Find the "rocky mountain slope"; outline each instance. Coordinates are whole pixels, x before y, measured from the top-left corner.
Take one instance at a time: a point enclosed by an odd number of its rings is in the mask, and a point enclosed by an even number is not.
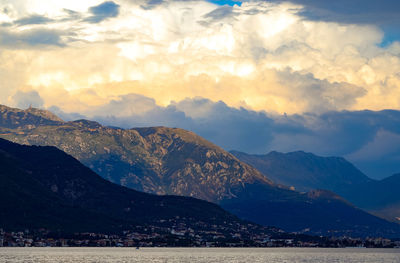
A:
[[[229,153],[198,136],[185,130],[161,127],[132,129],[127,130],[105,127],[95,122],[84,120],[69,122],[52,121],[56,118],[49,119],[47,124],[42,117],[50,114],[49,112],[29,109],[22,112],[12,108],[11,113],[3,114],[10,119],[2,121],[8,125],[1,125],[0,132],[2,137],[18,143],[30,145],[46,145],[55,146],[76,158],[106,179],[130,188],[156,194],[174,194],[188,196],[193,196],[210,201],[217,202],[223,199],[234,197],[233,189],[241,189],[245,183],[258,183],[268,185],[273,184],[267,178],[254,168],[238,160]],[[37,115],[39,121],[33,121]]]
[[[394,175],[382,180],[374,180],[368,177],[349,162],[343,158],[339,157],[321,157],[310,153],[300,152],[282,153],[274,152],[264,155],[253,155],[235,151],[231,153],[241,160],[253,166],[274,181],[286,185],[292,186],[301,191],[309,191],[312,189],[325,189],[330,190],[342,196],[357,206],[379,216],[395,222],[400,222],[400,175]]]
[[[339,197],[330,193],[321,191],[314,193],[300,193],[273,182],[253,167],[239,160],[231,154],[198,136],[188,131],[162,127],[131,129],[127,130],[102,126],[98,123],[85,120],[62,122],[53,118],[48,120],[51,124],[42,124],[32,121],[36,115],[39,120],[50,113],[43,111],[9,109],[15,115],[2,113],[4,117],[17,115],[17,118],[2,121],[7,124],[0,127],[0,136],[15,142],[32,145],[53,145],[73,156],[106,179],[130,188],[151,193],[190,196],[218,203],[241,217],[263,225],[273,225],[292,231],[323,234],[344,234],[357,236],[368,235],[397,235],[398,227],[357,209]],[[350,218],[349,214],[358,215]]]
[[[182,225],[195,230],[201,229],[211,231],[218,229],[222,232],[232,235],[243,231],[239,229],[250,229],[255,232],[270,231],[258,226],[242,221],[212,203],[188,197],[168,196],[159,196],[135,191],[106,181],[72,157],[54,147],[24,146],[0,139],[0,163],[2,168],[0,172],[0,228],[8,230],[34,229],[43,228],[60,231],[70,232],[77,231],[110,232],[135,229],[139,226],[161,226],[170,227],[174,225]]]

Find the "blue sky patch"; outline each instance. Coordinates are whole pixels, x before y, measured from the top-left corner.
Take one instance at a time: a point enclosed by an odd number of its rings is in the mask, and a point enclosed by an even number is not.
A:
[[[225,5],[234,6],[235,4],[239,6],[241,6],[242,2],[241,1],[227,0],[209,0],[207,1],[218,5]]]

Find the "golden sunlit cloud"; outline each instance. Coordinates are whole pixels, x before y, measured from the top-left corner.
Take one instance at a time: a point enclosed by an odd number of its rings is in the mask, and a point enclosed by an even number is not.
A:
[[[331,22],[310,21],[298,15],[301,6],[287,3],[275,4],[264,2],[245,2],[240,6],[220,6],[202,1],[166,1],[149,7],[145,1],[114,1],[114,13],[108,17],[95,17],[91,7],[100,5],[103,1],[22,1],[9,1],[1,0],[0,9],[5,11],[0,14],[0,47],[1,103],[16,105],[15,96],[18,90],[34,90],[39,93],[46,107],[57,106],[65,111],[84,113],[127,94],[139,94],[155,99],[156,103],[163,106],[188,98],[203,97],[215,101],[221,100],[231,106],[281,113],[323,112],[333,110],[381,109],[388,108],[398,109],[400,105],[400,71],[399,44],[395,43],[388,47],[379,47],[384,34],[376,26],[343,24]]]

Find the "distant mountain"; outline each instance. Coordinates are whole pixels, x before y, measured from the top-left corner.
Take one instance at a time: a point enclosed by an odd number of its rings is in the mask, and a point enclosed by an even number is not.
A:
[[[341,191],[344,196],[361,207],[376,215],[394,222],[400,223],[400,174],[396,174],[381,180],[372,180],[367,183],[356,185],[346,188]]]
[[[310,153],[300,152],[282,153],[274,152],[264,155],[253,155],[235,151],[230,152],[241,160],[255,167],[273,181],[290,186],[292,186],[301,191],[309,191],[312,189],[325,189],[330,190],[342,196],[353,204],[374,214],[395,222],[399,222],[400,214],[400,175],[395,175],[379,181],[369,178],[348,161],[340,157],[321,157]]]
[[[134,229],[138,226],[159,226],[166,222],[180,222],[193,229],[200,227],[211,230],[217,228],[229,233],[234,234],[243,227],[247,227],[247,223],[228,213],[216,205],[208,202],[188,197],[168,196],[159,196],[138,192],[106,181],[72,157],[54,147],[24,146],[0,139],[0,164],[2,168],[0,172],[0,227],[9,230],[34,229],[43,228],[67,232],[78,231],[109,232]]]
[[[275,182],[286,185],[295,187],[298,191],[309,191],[313,189],[325,189],[333,191],[339,194],[343,188],[347,188],[353,185],[357,185],[374,181],[365,175],[349,162],[343,158],[339,157],[322,157],[301,151],[286,153],[281,153],[274,151],[264,155],[253,155],[231,150],[232,154],[242,161],[251,165],[267,176]]]
[[[25,117],[18,119],[18,125],[13,119],[2,121],[9,124],[0,128],[0,136],[15,142],[31,145],[53,145],[73,156],[106,179],[133,189],[158,194],[172,194],[195,197],[220,204],[224,208],[245,219],[264,225],[273,225],[287,230],[319,234],[349,235],[358,236],[372,235],[399,236],[398,226],[377,218],[354,207],[336,195],[325,191],[317,191],[309,193],[299,193],[274,182],[251,166],[239,160],[231,154],[191,132],[180,129],[160,127],[131,129],[127,130],[102,126],[98,123],[85,120],[69,122],[61,122],[49,119],[50,124],[31,125],[36,115],[32,110],[24,111],[16,109],[9,110]],[[37,118],[43,118],[44,114],[41,111]]]

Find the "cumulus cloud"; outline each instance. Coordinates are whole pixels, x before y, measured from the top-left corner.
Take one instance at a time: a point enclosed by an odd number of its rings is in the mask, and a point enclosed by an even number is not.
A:
[[[84,20],[87,21],[91,23],[98,23],[110,18],[113,18],[118,16],[120,6],[112,1],[107,1],[100,4],[101,5],[94,6],[89,8],[89,11],[92,15]]]
[[[19,77],[27,80],[25,84],[39,90],[46,101],[60,101],[58,106],[66,110],[72,110],[77,102],[80,109],[96,104],[101,105],[126,94],[133,93],[153,98],[158,105],[166,106],[175,101],[201,96],[216,101],[220,100],[231,106],[238,107],[245,106],[254,110],[284,113],[320,112],[345,109],[349,110],[395,108],[400,107],[399,82],[400,59],[394,43],[387,47],[380,47],[384,34],[378,27],[369,25],[345,24],[304,19],[299,14],[305,7],[300,4],[260,2],[245,2],[241,5],[218,5],[203,1],[127,1],[103,2],[95,0],[85,2],[73,1],[63,4],[55,1],[45,6],[45,0],[30,2],[19,0],[14,3],[8,3],[11,21],[26,21],[23,29],[11,27],[2,31],[3,54],[10,56],[10,49],[36,47],[37,52],[29,54],[29,62],[24,65],[28,70],[20,70],[27,75]],[[67,93],[69,99],[61,100],[56,98],[62,92]],[[63,47],[58,51],[47,50],[46,45]],[[41,24],[44,17],[53,21],[49,24]],[[89,22],[102,22],[101,26]],[[153,8],[142,8],[149,4]],[[68,61],[67,65],[59,61]],[[28,6],[32,14],[27,12]]]
[[[381,43],[382,47],[400,39],[400,33],[397,31],[400,26],[400,16],[398,15],[400,8],[400,2],[396,0],[385,0],[381,1],[369,0],[356,0],[348,1],[344,0],[330,1],[308,0],[289,0],[290,2],[302,5],[304,8],[299,11],[299,15],[303,16],[306,20],[323,21],[350,24],[360,24],[379,25],[385,32],[385,36]],[[268,0],[271,2],[275,2],[280,3],[285,1],[282,0]]]
[[[17,107],[23,109],[30,107],[40,108],[43,107],[44,103],[43,99],[42,99],[37,91],[31,90],[26,91],[18,90],[12,97],[11,99],[13,104]]]
[[[354,0],[350,1],[342,0],[330,1],[308,0],[288,0],[291,2],[305,6],[305,7],[300,13],[310,19],[348,23],[384,24],[387,23],[400,23],[400,19],[397,12],[400,10],[400,3],[396,0],[384,0],[378,2],[374,0]],[[284,2],[281,0],[269,0],[273,2]]]

